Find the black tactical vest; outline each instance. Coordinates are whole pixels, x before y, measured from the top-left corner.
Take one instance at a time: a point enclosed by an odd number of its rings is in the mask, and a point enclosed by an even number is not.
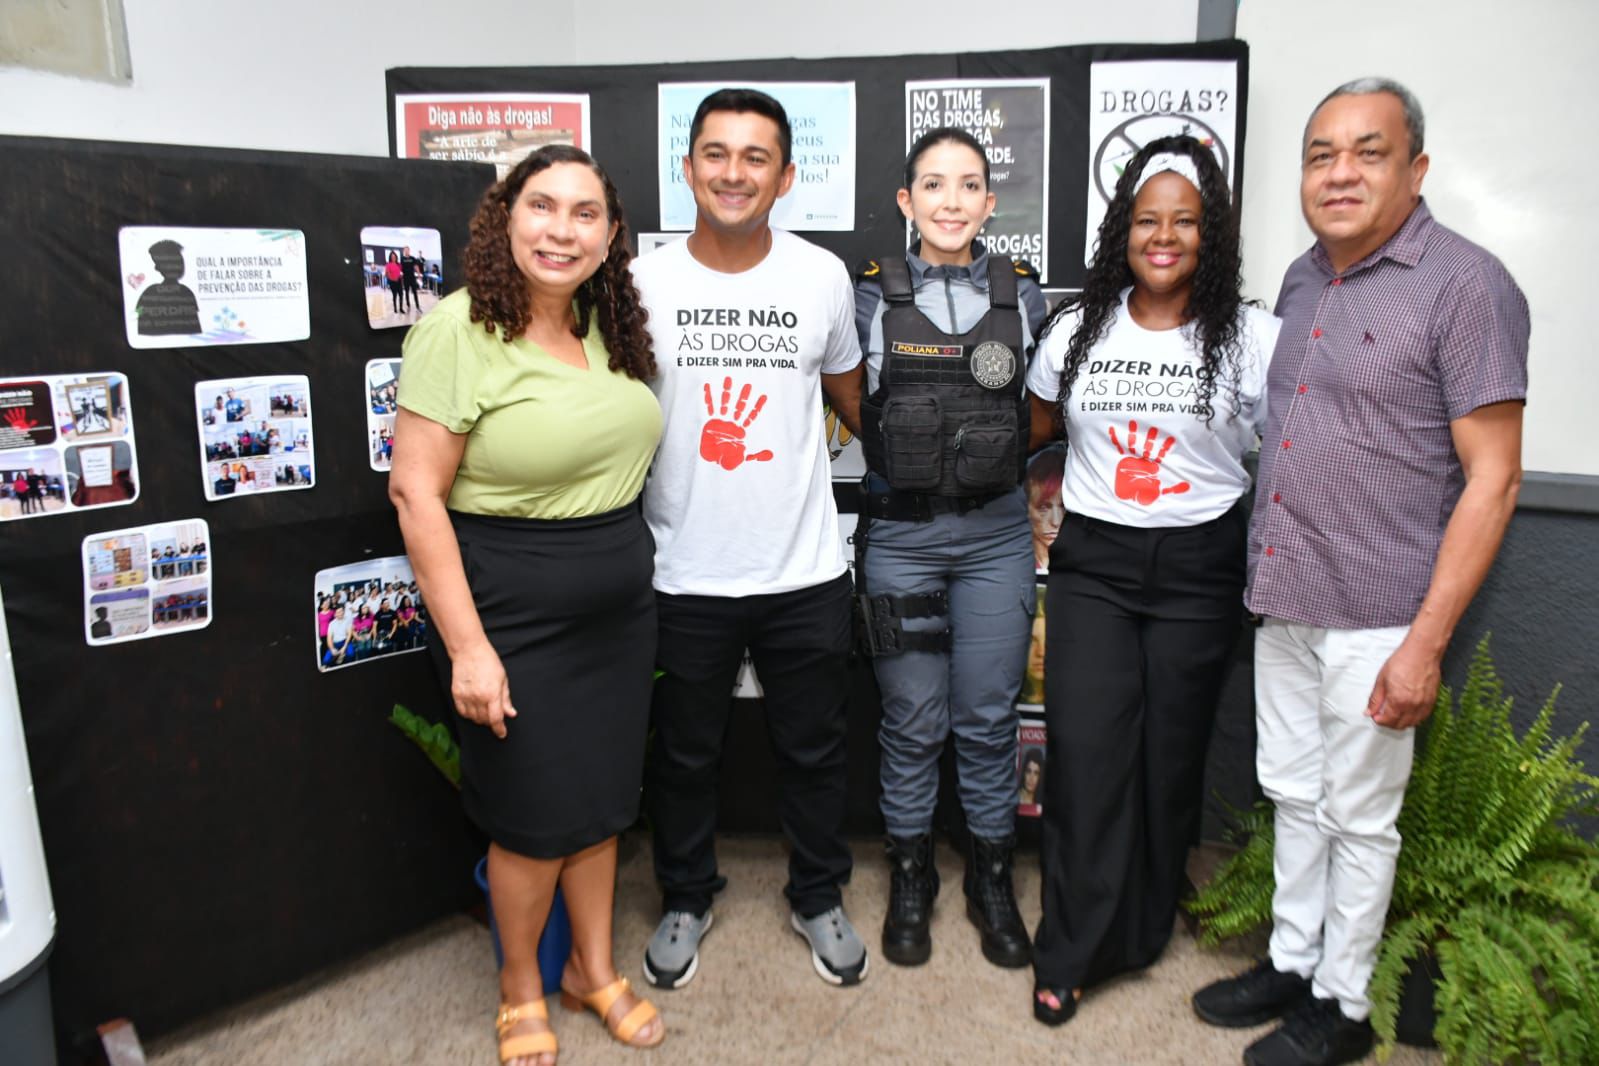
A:
[[[882,319],[883,353],[878,389],[861,402],[862,442],[868,466],[897,490],[952,498],[994,494],[1019,484],[1025,473],[1030,410],[1024,385],[1025,366],[1015,270],[1009,257],[990,255],[988,269],[990,309],[971,329],[961,334],[947,334],[936,327],[917,307],[907,263],[901,254],[880,261],[879,278],[886,306]]]

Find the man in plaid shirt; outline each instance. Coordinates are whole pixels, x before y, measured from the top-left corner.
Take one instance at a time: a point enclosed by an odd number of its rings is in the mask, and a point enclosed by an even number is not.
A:
[[[1269,957],[1239,977],[1212,984],[1195,995],[1194,1008],[1206,1021],[1225,1026],[1257,1025],[1285,1014],[1288,1020],[1244,1052],[1250,1066],[1345,1063],[1365,1056],[1372,1044],[1367,987],[1382,933],[1400,841],[1395,825],[1411,768],[1414,728],[1431,713],[1450,636],[1496,556],[1518,491],[1529,321],[1526,300],[1497,258],[1435,222],[1419,192],[1428,167],[1421,107],[1404,87],[1383,79],[1363,79],[1335,89],[1313,112],[1304,136],[1302,210],[1318,242],[1288,268],[1275,312],[1284,320],[1269,374],[1267,418],[1250,539],[1248,604],[1264,621],[1256,642],[1257,771],[1276,812],[1274,923]]]

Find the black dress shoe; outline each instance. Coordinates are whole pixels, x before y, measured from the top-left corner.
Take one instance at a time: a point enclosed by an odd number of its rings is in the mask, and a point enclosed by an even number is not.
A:
[[[1369,1021],[1353,1021],[1344,1015],[1337,1001],[1316,998],[1297,1010],[1279,1027],[1247,1048],[1242,1059],[1247,1066],[1337,1066],[1358,1061],[1366,1056],[1373,1046],[1374,1034]]]
[[[1256,1026],[1286,1015],[1311,1000],[1311,983],[1307,978],[1276,970],[1270,959],[1266,957],[1245,973],[1210,984],[1193,995],[1192,1004],[1197,1016],[1211,1024],[1228,1028]]]

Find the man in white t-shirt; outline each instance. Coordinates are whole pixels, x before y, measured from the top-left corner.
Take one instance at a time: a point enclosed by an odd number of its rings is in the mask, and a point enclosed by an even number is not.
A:
[[[824,437],[823,393],[850,430],[857,430],[861,371],[850,280],[835,256],[769,224],[769,211],[794,182],[790,125],[781,104],[761,91],[725,89],[709,95],[695,113],[683,173],[698,208],[695,232],[634,262],[634,276],[648,310],[659,375],[653,383],[664,413],[664,433],[643,503],[655,541],[660,640],[647,791],[664,916],[645,953],[644,973],[659,988],[681,988],[697,971],[699,941],[711,923],[711,898],[722,886],[714,850],[719,768],[736,675],[747,646],[760,678],[778,775],[780,820],[792,846],[788,886],[792,927],[810,943],[814,968],[830,984],[854,984],[866,976],[867,952],[843,912],[840,886],[850,876],[851,854],[844,839],[846,662],[851,640],[851,585],[841,548]]]

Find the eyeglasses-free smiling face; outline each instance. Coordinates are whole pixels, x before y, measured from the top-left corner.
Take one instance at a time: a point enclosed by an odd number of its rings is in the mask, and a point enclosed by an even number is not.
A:
[[[1416,204],[1429,162],[1425,153],[1409,159],[1410,139],[1400,99],[1389,92],[1333,97],[1315,112],[1307,130],[1302,169],[1301,199],[1305,219],[1327,253],[1339,273],[1378,249],[1402,226]]]
[[[765,226],[776,200],[790,190],[796,171],[794,163],[783,165],[779,126],[774,120],[756,112],[712,111],[706,115],[699,136],[684,159],[683,172],[696,202],[698,223],[728,236],[759,231]]]
[[[972,261],[971,244],[994,209],[996,196],[988,189],[984,176],[984,160],[968,145],[955,141],[942,141],[927,148],[915,162],[915,178],[910,188],[902,188],[897,195],[897,202],[904,216],[914,224],[922,239],[920,257],[931,265],[965,265]]]
[[[601,267],[618,226],[607,218],[603,183],[591,169],[579,163],[555,163],[527,178],[509,212],[508,235],[513,261],[532,286],[572,293]]]
[[[1182,175],[1168,171],[1152,176],[1138,192],[1132,208],[1127,254],[1135,285],[1152,295],[1174,295],[1189,292],[1198,269],[1203,206],[1199,190]]]

